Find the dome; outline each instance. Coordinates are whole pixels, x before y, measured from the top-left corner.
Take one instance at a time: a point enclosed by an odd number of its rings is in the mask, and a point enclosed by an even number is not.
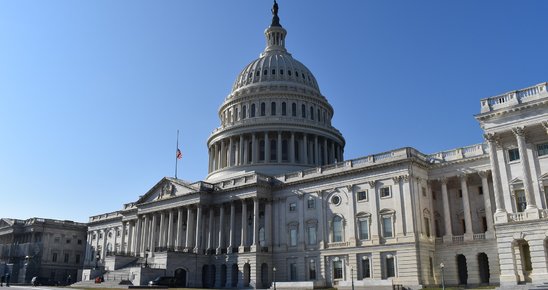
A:
[[[231,91],[234,92],[241,88],[270,83],[289,82],[316,90],[319,94],[319,88],[316,80],[314,76],[308,68],[300,62],[292,57],[289,53],[282,51],[274,51],[261,54],[261,57],[253,61],[244,68],[238,76]]]

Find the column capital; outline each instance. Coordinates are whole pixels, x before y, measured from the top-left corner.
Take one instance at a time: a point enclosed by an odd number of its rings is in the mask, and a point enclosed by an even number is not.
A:
[[[548,133],[548,121],[544,121],[542,122],[541,123],[541,124],[546,131],[547,135]]]
[[[448,181],[449,178],[447,176],[443,176],[443,177],[438,178],[438,181],[443,184],[447,185]]]
[[[512,132],[517,136],[515,137],[525,137],[525,126],[520,126],[522,127],[516,127],[512,128]]]
[[[459,175],[458,176],[459,180],[462,182],[464,181],[465,183],[468,179],[468,175],[467,173],[463,173]]]
[[[376,186],[376,180],[371,180],[373,181],[368,181],[368,183],[371,188],[375,188]]]
[[[396,176],[392,177],[393,182],[395,183],[399,183],[399,182],[402,178],[402,176]]]
[[[479,171],[477,172],[480,177],[483,178],[488,178],[489,174],[490,176],[491,170],[481,170],[483,171]]]

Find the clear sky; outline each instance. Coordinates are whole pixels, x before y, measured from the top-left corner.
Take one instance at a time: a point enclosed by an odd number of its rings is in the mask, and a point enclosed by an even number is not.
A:
[[[124,203],[135,201],[163,177],[174,175],[176,130],[181,129],[180,146],[184,156],[179,165],[179,178],[191,181],[203,180],[207,174],[207,137],[219,123],[217,111],[239,72],[263,50],[265,44],[263,32],[271,20],[271,0],[117,1],[0,1],[0,217],[22,218],[41,217],[87,221],[89,216],[121,209]],[[430,153],[483,142],[481,131],[473,116],[479,112],[482,98],[548,81],[547,1],[353,1],[279,0],[281,24],[288,30],[287,49],[314,73],[324,94],[335,109],[334,124],[346,138],[345,158],[349,159],[408,146]]]

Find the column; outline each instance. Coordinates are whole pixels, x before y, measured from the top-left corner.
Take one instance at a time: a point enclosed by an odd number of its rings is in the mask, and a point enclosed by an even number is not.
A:
[[[231,253],[233,252],[233,248],[235,244],[235,237],[234,233],[235,221],[235,203],[233,202],[231,202],[230,207],[230,219],[229,238],[229,245],[227,251],[227,253]]]
[[[480,175],[482,181],[482,185],[484,201],[484,206],[486,218],[487,225],[487,229],[486,233],[490,234],[489,236],[494,238],[494,235],[493,230],[494,232],[493,221],[493,213],[491,207],[490,194],[490,190],[488,182],[488,171],[481,171],[477,173]],[[491,233],[493,233],[493,234],[492,236]]]
[[[183,211],[182,207],[179,207],[177,210],[177,221],[176,234],[176,238],[175,249],[178,250],[179,250],[182,245],[182,230],[183,218],[182,213],[183,215]]]
[[[165,224],[165,212],[160,212],[160,220],[158,246],[163,248],[164,246],[165,248],[165,231],[166,233]]]
[[[536,205],[535,198],[533,194],[533,189],[531,185],[531,179],[532,181],[530,170],[525,137],[525,127],[517,127],[512,129],[517,141],[520,158],[520,160],[523,176],[523,181],[524,189],[527,205],[525,212],[528,219],[539,219],[539,214],[538,209]]]
[[[319,158],[320,155],[319,150],[318,136],[316,134],[314,137],[314,163],[317,167],[318,166],[320,165]]]
[[[237,165],[243,165],[244,163],[244,156],[245,158],[243,146],[244,144],[244,140],[243,135],[244,134],[240,135],[239,142],[238,161]]]
[[[444,213],[445,234],[443,238],[445,243],[446,242],[452,242],[452,224],[451,219],[450,204],[448,196],[448,192],[447,187],[448,178],[447,177],[443,177],[439,179],[439,180],[441,184],[442,194],[442,198]]]
[[[245,199],[243,199],[242,202],[242,210],[241,229],[242,230],[241,237],[241,243],[240,247],[239,252],[244,252],[244,248],[246,247],[247,243],[247,204]]]
[[[335,142],[331,141],[331,156],[332,158],[331,163],[335,163],[339,161],[337,159],[336,161],[335,150]]]
[[[271,148],[270,147],[270,143],[269,139],[268,132],[265,132],[264,135],[264,141],[265,147],[264,154],[265,154],[264,158],[264,162],[266,163],[270,162],[270,157],[271,151],[270,153]]]
[[[257,163],[257,148],[256,135],[254,132],[252,135],[252,149],[251,147],[252,162],[250,163],[255,164]]]
[[[127,221],[123,221],[122,224],[121,236],[120,247],[120,251],[121,253],[125,253],[127,249],[124,244],[125,244],[126,237],[125,239],[126,231],[126,227],[128,223]]]
[[[329,164],[328,157],[328,145],[327,140],[328,139],[324,138],[323,155],[323,163],[321,164]]]
[[[167,230],[168,228],[167,239],[167,245],[168,249],[173,249],[173,221],[174,215],[173,210],[169,210],[168,217],[168,223]]]
[[[272,213],[272,201],[268,200],[265,205],[265,238],[266,244],[265,246],[269,248],[269,252],[272,245],[272,217],[271,219]]]
[[[148,248],[147,241],[150,237],[150,233],[148,231],[149,224],[149,220],[148,215],[144,215],[144,219],[139,218],[138,221],[139,230],[137,235],[136,236],[137,240],[136,245],[136,255],[141,255],[141,253],[144,253],[145,248]]]
[[[150,228],[150,244],[149,249],[152,254],[155,250],[156,244],[156,230],[157,220],[157,216],[156,214],[152,214],[152,222]]]
[[[108,233],[110,230],[109,228],[105,228],[107,229],[103,230],[103,241],[102,250],[101,259],[104,261],[105,258],[107,253],[107,243]]]
[[[401,176],[395,176],[397,177],[393,177],[394,186],[392,195],[394,199],[394,204],[400,206],[400,210],[396,210],[395,236],[403,236],[404,234],[404,225],[403,210],[402,210],[404,206],[403,202],[401,199],[401,191],[402,191],[400,183],[401,181]],[[360,237],[359,236],[356,232],[356,237]]]
[[[490,162],[491,166],[491,171],[493,182],[495,205],[495,223],[504,223],[508,221],[507,213],[505,209],[503,195],[500,178],[500,174],[497,154],[496,143],[498,140],[498,136],[494,134],[484,134],[485,139],[488,141],[489,147]]]
[[[189,205],[187,208],[187,214],[186,229],[185,246],[186,250],[190,251],[190,249],[192,246],[192,233],[191,235],[192,229],[192,216],[193,214],[192,209]]]
[[[277,140],[277,162],[280,163],[282,162],[282,132],[280,131],[278,131]]]
[[[214,222],[213,224],[214,218],[214,209],[215,208],[211,207],[209,209],[208,233],[207,250],[209,251],[214,249],[214,240],[213,242],[214,236]]]
[[[256,196],[253,200],[254,203],[253,208],[254,212],[253,217],[253,235],[252,250],[250,251],[256,251],[258,247],[259,241],[258,241],[259,221],[259,201],[257,197]]]
[[[463,175],[459,176],[461,184],[462,195],[463,203],[463,209],[464,213],[465,223],[466,230],[464,234],[464,238],[467,239],[472,240],[473,238],[473,232],[471,214],[469,201],[469,197],[467,183],[467,175]]]
[[[233,165],[232,163],[234,151],[233,153],[233,140],[230,136],[229,138],[229,145],[227,149],[227,159],[228,159],[226,163],[227,163],[227,167],[229,167]]]
[[[242,157],[243,157],[243,164],[247,165],[250,161],[248,159],[250,147],[249,149],[249,142],[246,140],[244,143],[244,153]]]
[[[291,164],[295,163],[295,133],[293,132],[291,132],[291,135],[289,147],[289,158]]]
[[[197,204],[196,216],[195,239],[196,243],[195,241],[194,253],[199,253],[201,252],[202,230],[202,206],[199,204]]]
[[[211,170],[212,158],[211,152],[212,152],[211,148],[208,148],[208,172],[209,172],[213,171]]]
[[[221,254],[225,243],[224,242],[224,225],[225,227],[224,218],[224,214],[225,216],[224,210],[224,206],[222,203],[220,207],[219,227],[219,241],[217,250],[217,254]]]
[[[303,158],[302,158],[304,162],[302,163],[306,164],[309,164],[308,151],[308,145],[307,134],[305,133],[303,133]]]
[[[220,168],[223,168],[227,166],[226,157],[225,146],[225,142],[223,139],[221,142],[220,160]]]

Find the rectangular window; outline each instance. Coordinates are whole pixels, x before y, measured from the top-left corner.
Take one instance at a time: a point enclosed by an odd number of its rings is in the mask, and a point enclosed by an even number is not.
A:
[[[312,259],[310,260],[309,269],[309,280],[316,280],[316,264],[314,259]]]
[[[52,262],[57,262],[57,253],[53,253],[52,256]]]
[[[395,259],[392,255],[388,255],[390,256],[386,258],[386,278],[396,277],[395,276]]]
[[[538,156],[541,156],[548,155],[548,143],[543,143],[545,144],[541,144],[537,145],[537,150]]]
[[[308,244],[311,245],[316,245],[317,241],[317,231],[316,226],[309,226],[308,229]]]
[[[69,255],[70,254],[66,253],[64,255],[64,263],[68,263],[69,261]]]
[[[518,148],[513,148],[515,149],[509,149],[508,152],[508,157],[510,162],[513,161],[518,160],[520,159],[519,150]]]
[[[424,220],[426,235],[428,237],[430,237],[431,234],[430,229],[430,225],[429,218],[425,217],[424,216]]]
[[[290,246],[294,247],[297,246],[297,229],[293,228],[291,229],[290,230]]]
[[[333,262],[333,266],[334,272],[333,271],[334,277],[334,279],[343,279],[343,272],[342,261],[338,260]]]
[[[314,209],[315,207],[315,199],[311,197],[307,200],[307,205],[308,209]]]
[[[486,232],[487,230],[487,221],[485,216],[482,217],[482,221],[483,231]]]
[[[295,263],[291,263],[290,266],[290,280],[292,281],[296,281],[298,279],[297,276],[297,264]]]
[[[391,191],[389,186],[385,187],[380,188],[380,197],[382,198],[386,198],[391,196]]]
[[[76,254],[75,259],[75,263],[78,264],[80,263],[80,254]]]
[[[517,212],[521,212],[525,211],[527,204],[524,192],[523,190],[516,190],[515,193],[515,199]]]
[[[77,242],[78,245],[82,245],[82,240],[80,239],[78,239]]]
[[[463,189],[459,189],[458,194],[460,199],[461,198],[462,198],[463,195],[462,190]]]
[[[361,218],[358,220],[359,232],[359,236],[360,240],[368,240],[369,238],[369,223],[367,218]]]
[[[362,256],[362,277],[363,279],[368,278],[370,278],[370,261],[368,257],[364,256],[363,258]]]
[[[478,193],[479,195],[483,195],[483,188],[484,187],[480,186],[478,188]]]
[[[290,203],[289,206],[289,211],[291,212],[295,212],[297,207],[297,204],[295,203]]]
[[[368,200],[367,199],[367,191],[363,190],[365,191],[361,191],[357,192],[357,197],[358,201]]]
[[[389,238],[393,237],[392,222],[392,217],[390,216],[383,216],[382,219],[383,233],[383,237],[388,238]]]

